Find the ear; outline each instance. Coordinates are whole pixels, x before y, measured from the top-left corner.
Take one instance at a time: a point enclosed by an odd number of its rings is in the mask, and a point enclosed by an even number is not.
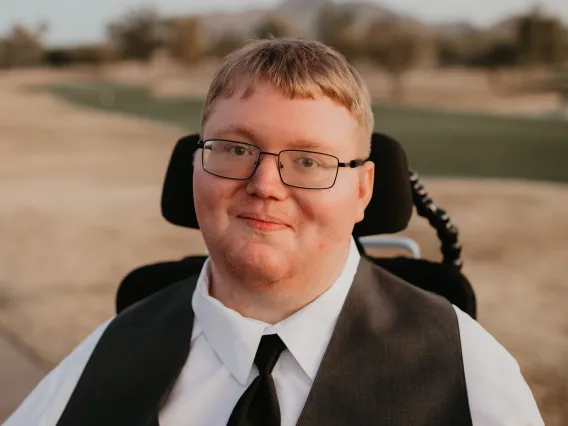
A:
[[[359,182],[357,222],[363,221],[365,211],[371,200],[373,194],[375,169],[375,164],[371,161],[367,161],[360,167],[359,174]]]

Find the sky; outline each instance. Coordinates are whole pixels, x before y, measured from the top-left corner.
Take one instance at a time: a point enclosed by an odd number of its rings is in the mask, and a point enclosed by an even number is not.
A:
[[[135,6],[154,5],[161,14],[170,15],[180,13],[204,12],[218,10],[236,10],[255,7],[270,8],[282,0],[158,0],[75,0],[0,0],[0,37],[15,23],[34,26],[42,20],[48,21],[50,28],[45,40],[51,45],[97,42],[105,39],[105,24]],[[528,11],[534,3],[540,3],[545,11],[561,17],[568,23],[568,0],[368,0],[430,23],[438,23],[450,21],[467,21],[479,26],[489,26],[512,14]]]

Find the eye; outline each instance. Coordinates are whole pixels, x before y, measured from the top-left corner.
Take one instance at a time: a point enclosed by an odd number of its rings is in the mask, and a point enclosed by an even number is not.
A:
[[[253,154],[252,150],[248,149],[244,146],[240,145],[228,145],[226,148],[227,151],[233,155],[238,156],[253,155]]]
[[[304,158],[302,160],[301,158],[301,163],[304,167],[308,168],[312,167],[316,165],[312,158]]]
[[[294,161],[299,165],[304,168],[314,168],[319,166],[320,164],[314,159],[310,157],[299,157]]]
[[[232,151],[235,155],[240,156],[244,155],[246,150],[245,149],[244,147],[240,146],[234,146],[236,147],[232,147]]]

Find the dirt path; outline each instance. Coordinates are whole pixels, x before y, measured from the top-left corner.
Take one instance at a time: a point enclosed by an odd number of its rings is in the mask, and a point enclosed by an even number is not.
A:
[[[112,296],[120,279],[131,269],[146,262],[178,257],[188,252],[203,250],[200,237],[195,233],[170,226],[161,218],[159,207],[161,184],[172,147],[181,133],[177,130],[122,117],[111,117],[78,109],[41,94],[26,94],[21,91],[22,83],[33,81],[34,74],[0,79],[0,243],[0,324],[15,331],[26,344],[40,352],[42,358],[52,364],[58,361],[96,325],[113,313]]]
[[[33,73],[0,76],[0,273],[0,326],[8,329],[50,366],[58,362],[96,326],[113,314],[113,297],[118,282],[131,269],[144,263],[174,258],[205,251],[199,233],[170,226],[160,217],[159,202],[162,180],[171,150],[182,131],[133,119],[78,109],[43,94],[24,91],[24,85],[62,76]],[[568,357],[568,312],[565,308],[568,292],[565,269],[568,249],[568,186],[518,182],[429,180],[424,181],[437,203],[448,210],[460,229],[465,250],[465,273],[473,283],[479,298],[480,320],[516,357],[535,392],[548,425],[566,425],[568,414],[561,407],[568,405],[568,369],[564,360]],[[405,234],[418,239],[427,257],[438,258],[438,241],[424,220],[417,218]]]

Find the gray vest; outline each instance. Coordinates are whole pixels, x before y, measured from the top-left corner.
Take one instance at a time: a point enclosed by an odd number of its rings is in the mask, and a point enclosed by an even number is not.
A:
[[[362,258],[333,334],[298,422],[299,426],[371,425],[392,426],[472,426],[465,382],[457,317],[452,306],[444,299],[416,288]],[[158,415],[188,357],[194,316],[190,302],[198,279],[194,276],[164,289],[125,310],[112,321],[100,339],[59,421],[57,426],[127,426],[158,425]]]

